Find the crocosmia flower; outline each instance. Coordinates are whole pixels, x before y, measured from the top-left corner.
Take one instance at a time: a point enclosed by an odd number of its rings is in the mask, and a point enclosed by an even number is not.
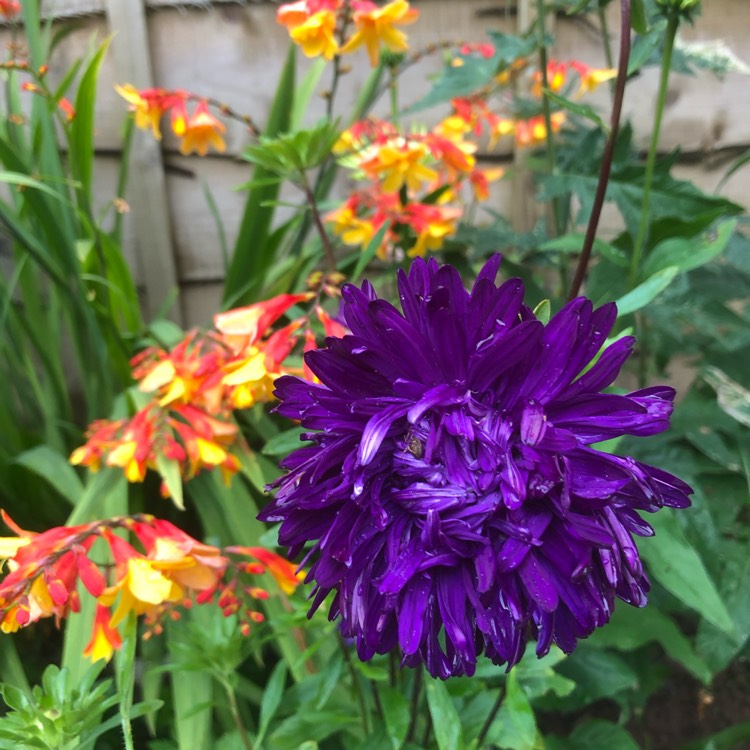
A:
[[[326,339],[326,347],[306,353],[306,361],[319,384],[288,376],[277,380],[278,411],[306,427],[308,444],[286,457],[276,496],[260,517],[281,523],[279,539],[296,556],[311,543],[304,562],[313,583],[312,612],[330,595],[329,618],[339,618],[342,635],[354,639],[360,659],[399,649],[407,666],[423,663],[434,677],[473,674],[480,652],[496,663],[516,664],[532,635],[541,656],[555,643],[566,652],[609,620],[617,597],[636,606],[644,606],[649,586],[632,536],[653,534],[638,512],[689,505],[690,486],[659,468],[597,450],[596,443],[621,435],[649,436],[667,429],[674,391],[661,385],[620,395],[605,392],[632,351],[633,339],[625,336],[601,350],[617,316],[614,303],[595,309],[587,298],[574,299],[544,325],[523,302],[523,282],[514,278],[497,287],[498,256],[487,262],[469,293],[453,267],[419,259],[398,280],[401,311],[376,295],[371,285],[343,287],[343,314],[351,335]]]

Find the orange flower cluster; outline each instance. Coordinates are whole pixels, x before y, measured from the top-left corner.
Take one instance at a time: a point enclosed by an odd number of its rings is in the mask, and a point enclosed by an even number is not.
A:
[[[524,148],[535,146],[545,142],[547,135],[547,127],[543,116],[539,114],[529,117],[503,116],[493,111],[487,102],[496,89],[501,90],[514,83],[528,63],[521,58],[495,78],[495,87],[476,94],[452,100],[453,112],[438,126],[442,131],[462,135],[473,133],[479,137],[486,127],[489,137],[489,147],[494,147],[498,140],[506,136],[513,136],[517,147]],[[578,61],[565,62],[550,60],[547,67],[547,84],[550,91],[566,95],[581,96],[594,90],[604,82],[615,77],[617,70],[592,68]],[[473,55],[489,58],[494,54],[494,47],[490,44],[464,45],[460,51],[462,56],[454,59],[450,65],[457,66],[465,64],[464,58]],[[540,71],[535,71],[531,76],[530,95],[537,98],[542,96],[543,77]],[[559,132],[567,119],[564,112],[556,111],[551,114],[551,126],[554,133]],[[574,92],[575,80],[571,80],[571,72],[578,81],[578,89]]]
[[[21,8],[20,2],[17,0],[0,0],[0,13],[6,20],[10,20],[16,16],[20,12]]]
[[[393,0],[381,7],[368,0],[298,0],[280,6],[277,13],[277,21],[287,28],[291,38],[309,58],[322,56],[329,61],[339,54],[345,54],[364,46],[373,67],[379,64],[381,46],[393,52],[405,52],[408,48],[407,36],[397,27],[415,22],[419,12],[411,8],[406,0]],[[353,25],[353,34],[347,34]]]
[[[97,609],[91,638],[83,653],[93,660],[109,660],[122,643],[118,625],[132,614],[145,616],[149,628],[148,635],[161,632],[160,620],[166,613],[179,618],[179,608],[216,602],[226,616],[237,613],[244,635],[250,632],[250,623],[263,621],[263,615],[253,607],[253,601],[267,598],[269,593],[256,585],[253,577],[268,571],[285,591],[293,591],[301,578],[292,564],[269,550],[252,547],[220,549],[197,541],[169,522],[149,515],[125,516],[68,527],[56,527],[39,534],[21,529],[3,512],[3,520],[18,536],[0,538],[0,556],[10,571],[0,583],[0,629],[5,633],[13,632],[42,618],[54,616],[58,622],[81,609],[77,584],[97,600]],[[131,534],[141,551],[117,534],[117,529]],[[96,549],[96,559],[109,558],[113,564],[102,564],[91,559],[92,548]]]
[[[311,299],[312,293],[279,295],[269,300],[215,315],[213,332],[192,331],[170,351],[155,346],[145,350],[131,360],[133,374],[141,391],[152,394],[150,402],[129,419],[96,421],[90,426],[85,444],[74,451],[70,458],[71,463],[97,470],[102,464],[120,467],[130,482],[144,481],[147,469],[155,469],[164,476],[171,466],[178,467],[180,476],[188,480],[202,470],[218,468],[227,480],[241,467],[237,452],[247,450],[232,416],[232,411],[272,400],[273,381],[284,372],[283,363],[296,343],[302,319],[274,331],[270,327],[294,305]],[[165,495],[169,494],[166,481],[161,487]]]
[[[409,256],[424,256],[427,252],[439,249],[447,238],[455,233],[458,221],[462,215],[462,186],[469,185],[476,200],[483,201],[489,197],[489,182],[501,178],[503,170],[481,170],[476,165],[476,144],[464,139],[465,132],[457,132],[442,125],[424,134],[403,135],[390,123],[377,120],[368,120],[356,124],[342,135],[335,149],[349,165],[353,165],[370,184],[364,189],[354,192],[343,205],[326,216],[334,231],[346,245],[366,247],[385,225],[387,230],[378,250],[380,258],[392,258],[405,251]]]
[[[138,128],[151,131],[156,139],[160,140],[162,135],[160,125],[163,116],[170,113],[172,133],[180,139],[180,151],[184,154],[195,152],[204,157],[210,147],[219,152],[225,151],[226,147],[223,135],[226,131],[226,125],[211,113],[208,102],[184,90],[169,90],[154,88],[138,90],[130,84],[115,87],[116,91],[127,101],[135,115],[135,123]],[[189,101],[196,101],[192,113],[188,113],[187,105]]]

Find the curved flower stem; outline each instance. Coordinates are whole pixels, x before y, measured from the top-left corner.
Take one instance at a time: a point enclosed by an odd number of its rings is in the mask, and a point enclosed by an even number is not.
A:
[[[569,301],[578,295],[588,266],[604,202],[612,165],[619,127],[625,90],[631,46],[631,0],[621,0],[621,35],[617,76],[610,123],[610,133],[603,153],[598,183],[582,250],[568,296]]]
[[[398,124],[398,115],[399,111],[398,100],[398,66],[394,64],[389,66],[390,77],[389,84],[390,99],[391,119],[394,124]]]
[[[503,703],[506,693],[505,683],[500,688],[499,694],[484,723],[477,738],[477,746],[478,750],[481,750],[481,746]]]
[[[629,277],[629,290],[637,284],[643,250],[647,237],[649,222],[650,197],[661,127],[666,101],[670,71],[675,39],[679,24],[679,15],[675,13],[669,19],[667,24],[656,109],[652,134],[646,165],[644,178],[643,197],[640,221],[634,245]]]
[[[243,746],[247,750],[253,750],[253,747],[241,717],[235,691],[226,675],[220,675],[219,680],[226,694],[228,706]]]
[[[336,628],[336,635],[345,661],[349,670],[354,692],[360,709],[363,730],[366,737],[371,733],[370,724],[366,704],[359,680],[357,672],[352,661],[351,656],[343,639],[339,630]]]
[[[552,131],[552,124],[550,103],[547,93],[549,85],[548,76],[548,58],[545,40],[545,19],[544,0],[536,0],[536,8],[537,16],[536,21],[539,43],[539,60],[542,83],[542,104],[546,135],[547,166],[549,173],[553,174],[556,168],[556,160],[554,140],[554,135]],[[558,196],[551,200],[555,232],[556,237],[563,232],[562,208]]]
[[[334,102],[341,76],[343,72],[340,54],[335,54],[333,58],[333,68],[330,88],[326,97],[326,119],[330,121],[333,117],[334,111]],[[343,18],[338,34],[337,42],[339,46],[343,46],[349,24],[351,20],[351,12],[350,1],[346,1],[342,10]]]

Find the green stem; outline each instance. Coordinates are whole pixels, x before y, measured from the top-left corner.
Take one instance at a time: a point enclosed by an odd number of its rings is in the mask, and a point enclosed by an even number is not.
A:
[[[675,39],[679,24],[679,18],[676,14],[668,20],[664,49],[662,59],[661,71],[653,129],[646,165],[644,179],[643,197],[640,221],[634,245],[629,277],[629,290],[637,285],[641,261],[649,227],[649,216],[650,198],[661,127],[666,101],[670,71]]]
[[[351,656],[341,634],[337,628],[336,634],[343,656],[351,676],[354,693],[360,708],[363,729],[365,736],[369,736],[371,730],[363,692],[359,681],[357,672],[352,661]]]
[[[221,675],[219,679],[225,692],[227,699],[229,709],[233,719],[241,741],[246,750],[253,750],[253,747],[241,717],[235,691],[229,680],[225,675]]]
[[[504,684],[500,689],[498,696],[483,725],[477,738],[477,748],[481,750],[481,745],[485,738],[501,707],[505,697],[506,691]]]
[[[598,15],[600,26],[606,63],[608,68],[614,68],[614,60],[610,38],[608,25],[605,8],[601,5],[598,9]],[[610,85],[611,90],[614,91],[615,82],[611,80]]]
[[[394,125],[396,125],[398,121],[398,114],[399,110],[398,103],[398,65],[393,64],[389,66],[390,79],[389,84],[391,115],[391,119]]]
[[[408,743],[414,739],[419,712],[419,704],[422,693],[423,675],[423,669],[421,665],[414,670],[414,679],[412,687],[410,721],[405,741]]]
[[[551,108],[548,93],[549,88],[548,73],[548,58],[545,40],[545,17],[544,0],[536,0],[536,8],[537,16],[536,21],[539,44],[539,62],[542,81],[542,106],[546,132],[546,143],[547,165],[549,173],[553,174],[556,169],[556,160],[554,138],[552,127]],[[562,234],[563,230],[562,208],[558,197],[552,199],[552,206],[555,234],[556,236]]]

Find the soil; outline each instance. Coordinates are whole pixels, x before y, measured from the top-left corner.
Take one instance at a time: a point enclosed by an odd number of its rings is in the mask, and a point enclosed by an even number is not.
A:
[[[629,728],[639,745],[646,750],[676,750],[689,742],[709,737],[718,732],[739,723],[750,721],[750,661],[742,660],[736,662],[716,678],[711,688],[707,689],[688,675],[675,675],[649,698],[642,720]],[[732,750],[750,750],[750,740],[732,746]]]

